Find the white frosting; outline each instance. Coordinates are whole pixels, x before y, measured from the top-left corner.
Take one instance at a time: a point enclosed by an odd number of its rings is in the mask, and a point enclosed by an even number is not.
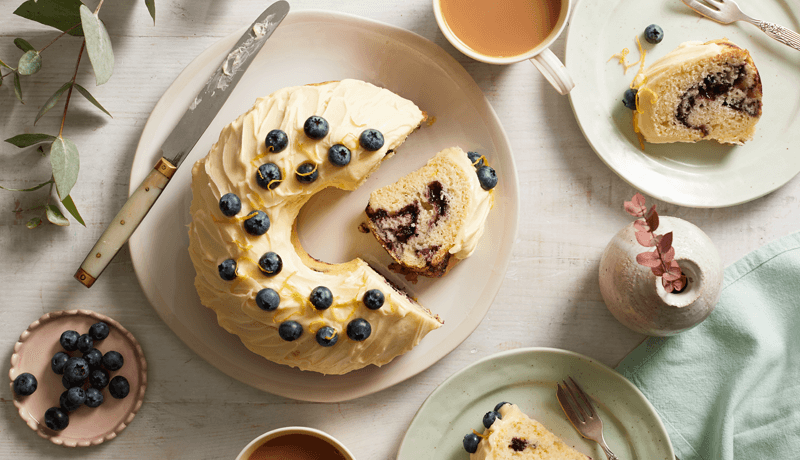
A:
[[[388,284],[360,258],[344,264],[332,265],[312,259],[301,248],[292,226],[302,206],[317,192],[330,186],[353,191],[421,122],[425,116],[416,105],[386,90],[355,79],[317,85],[285,88],[257,101],[253,108],[225,128],[206,158],[197,162],[193,169],[190,241],[189,251],[197,273],[195,284],[203,304],[216,312],[220,325],[238,336],[249,349],[272,361],[327,374],[342,374],[371,364],[382,365],[412,348],[430,331],[439,327],[441,322]],[[273,190],[264,190],[256,182],[257,167],[269,161],[278,165],[284,180]],[[244,232],[243,222],[253,210],[264,210],[272,221],[268,232],[260,237]],[[308,138],[303,131],[304,122],[312,114],[328,120],[330,132],[319,142]],[[255,303],[256,292],[267,287],[277,290],[281,298],[280,307],[274,312],[263,311]],[[377,152],[366,151],[357,144],[360,133],[369,128],[380,130],[386,142]],[[277,276],[267,277],[258,267],[258,259],[270,250],[282,257],[283,269]],[[310,291],[317,286],[326,286],[333,292],[334,302],[327,310],[317,311],[309,301]],[[281,153],[268,153],[264,142],[267,132],[279,128],[288,134],[289,146]],[[353,152],[351,161],[347,167],[333,166],[327,158],[328,147],[338,143],[346,145]],[[346,325],[355,318],[367,319],[372,329],[370,337],[361,342],[348,339]],[[234,217],[225,217],[219,209],[220,196],[233,192],[242,200],[242,210]],[[303,335],[289,343],[278,336],[278,326],[288,319],[302,324]],[[300,183],[295,176],[296,167],[310,160],[317,164],[319,176],[313,183]],[[378,288],[386,297],[384,306],[378,310],[368,310],[361,300],[365,291]],[[338,342],[329,348],[316,343],[315,333],[323,326],[333,327],[339,334]],[[237,279],[225,282],[218,274],[218,264],[227,259],[237,260]]]
[[[465,152],[457,147],[446,150],[444,154],[457,163],[468,172],[468,194],[470,196],[464,218],[465,224],[460,227],[453,246],[449,251],[455,257],[459,259],[465,259],[473,253],[484,231],[487,216],[493,205],[493,191],[486,191],[481,186],[474,168]]]

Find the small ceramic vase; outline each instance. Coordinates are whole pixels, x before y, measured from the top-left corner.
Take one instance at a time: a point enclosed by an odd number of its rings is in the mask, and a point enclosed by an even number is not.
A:
[[[669,217],[660,217],[656,233],[662,235],[672,231],[675,257],[687,279],[687,285],[681,293],[667,293],[663,287],[661,278],[654,275],[650,268],[640,265],[636,260],[637,254],[654,250],[638,243],[635,237],[635,231],[632,223],[621,230],[613,237],[601,257],[599,275],[601,292],[608,309],[622,324],[639,333],[655,336],[670,336],[689,329],[703,321],[713,310],[719,298],[722,286],[724,269],[718,251],[708,236],[696,226],[679,218]]]

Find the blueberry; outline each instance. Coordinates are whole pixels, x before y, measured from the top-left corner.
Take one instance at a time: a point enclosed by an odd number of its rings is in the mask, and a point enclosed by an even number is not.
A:
[[[351,157],[351,151],[345,146],[341,144],[335,144],[329,148],[328,153],[328,158],[331,163],[337,166],[345,166],[350,163]]]
[[[95,369],[90,373],[89,378],[89,383],[91,387],[96,389],[101,390],[107,386],[109,382],[109,373],[104,369]]]
[[[384,143],[384,138],[381,132],[377,130],[373,129],[367,129],[361,133],[359,139],[359,143],[361,147],[368,151],[376,151],[383,147]]]
[[[330,347],[336,344],[338,340],[338,335],[337,331],[333,328],[329,326],[324,326],[317,331],[316,336],[316,340],[318,344],[324,347]]]
[[[244,222],[244,228],[246,232],[252,235],[257,236],[263,235],[269,230],[271,223],[269,218],[265,211],[257,210],[252,212]]]
[[[490,411],[485,414],[483,418],[483,424],[486,428],[490,428],[495,421],[496,419],[500,419],[502,418],[500,414],[496,411]]]
[[[83,353],[87,353],[94,348],[93,340],[88,334],[84,334],[79,337],[77,344],[79,351]]]
[[[494,411],[496,412],[499,412],[500,409],[503,405],[510,404],[510,403],[504,401],[499,403],[494,407]]]
[[[384,295],[380,290],[376,289],[371,289],[366,292],[363,297],[363,301],[366,307],[371,310],[375,310],[380,309],[383,305],[385,300]]]
[[[258,262],[259,267],[264,274],[270,277],[274,276],[280,273],[282,269],[282,259],[277,253],[270,251],[261,256]]]
[[[122,355],[116,351],[109,351],[102,357],[102,363],[106,370],[110,371],[114,371],[118,370],[123,367],[124,363],[124,359]]]
[[[371,326],[369,322],[362,318],[358,318],[351,321],[347,326],[347,334],[349,338],[355,341],[364,341],[370,336],[371,332]]]
[[[83,358],[86,360],[91,369],[99,368],[102,364],[102,358],[103,354],[97,348],[93,348],[87,353],[83,353]]]
[[[464,436],[463,442],[463,446],[466,451],[471,454],[476,452],[481,439],[479,436],[474,433],[470,433]]]
[[[64,369],[64,376],[73,386],[77,386],[74,384],[81,384],[88,376],[90,370],[88,364],[84,358],[80,357],[70,357],[67,362]]]
[[[647,26],[644,33],[645,38],[649,43],[656,44],[661,42],[664,37],[664,33],[661,27],[655,24],[650,24],[652,25]]]
[[[61,408],[66,411],[71,412],[79,408],[83,404],[85,403],[86,397],[85,391],[80,387],[73,387],[62,393],[60,400]]]
[[[307,136],[312,139],[318,140],[324,138],[327,134],[329,130],[329,126],[327,121],[323,118],[315,115],[310,117],[305,121],[304,126],[304,131]]]
[[[274,129],[269,132],[266,137],[265,142],[267,152],[276,153],[283,151],[287,147],[288,143],[288,138],[287,134],[283,131],[279,129]]]
[[[219,203],[219,207],[222,214],[228,217],[232,217],[241,211],[241,201],[237,195],[233,193],[227,193],[221,197]]]
[[[279,327],[279,335],[283,340],[288,341],[293,341],[297,339],[302,335],[303,331],[303,327],[298,322],[292,321],[286,321],[281,323]]]
[[[627,108],[631,110],[636,110],[636,97],[638,90],[629,88],[624,92],[623,99],[623,105]]]
[[[480,153],[471,151],[467,153],[468,157],[470,161],[476,169],[477,169],[485,165],[484,159],[481,157],[483,157]]]
[[[69,424],[69,417],[66,412],[57,407],[50,407],[45,413],[44,417],[45,425],[50,429],[56,431],[60,431],[66,428]]]
[[[280,302],[280,297],[278,293],[274,290],[270,288],[265,288],[260,290],[257,294],[255,299],[257,306],[261,309],[265,311],[272,311],[276,310],[279,306]]]
[[[271,190],[276,188],[282,180],[282,173],[277,165],[273,163],[266,163],[259,166],[256,175],[256,179],[257,183],[261,188]]]
[[[16,394],[20,396],[27,396],[33,394],[36,390],[38,386],[37,379],[32,374],[28,373],[22,373],[16,377],[13,383],[13,389]]]
[[[117,399],[123,399],[128,395],[130,390],[130,386],[128,381],[125,377],[118,375],[111,379],[108,386],[109,392],[111,396]]]
[[[296,172],[296,178],[299,182],[304,183],[312,183],[318,178],[319,174],[319,170],[316,164],[312,162],[302,163],[297,169]]]
[[[309,297],[312,304],[317,310],[325,310],[331,306],[333,302],[333,297],[332,293],[329,288],[322,286],[316,286],[312,291]]]
[[[109,326],[104,322],[99,322],[92,325],[89,329],[88,335],[95,341],[103,340],[109,336],[110,330]]]
[[[78,348],[77,344],[80,334],[73,330],[69,330],[62,333],[59,340],[62,347],[67,351],[74,351]]]
[[[494,169],[488,166],[483,166],[477,169],[477,174],[480,184],[483,189],[487,191],[493,189],[497,185],[498,179],[496,173]]]
[[[57,352],[51,360],[51,367],[53,372],[60,375],[64,373],[64,368],[67,362],[70,357],[67,353],[61,352]]]
[[[62,384],[65,389],[68,389],[77,386],[82,386],[84,381],[80,380],[76,382],[74,382],[67,377],[67,375],[63,375],[62,378]]]
[[[91,408],[95,408],[99,406],[103,403],[104,399],[102,394],[99,389],[95,388],[90,388],[86,390],[86,396],[85,405]]]
[[[235,260],[231,259],[227,259],[218,265],[218,271],[220,276],[223,280],[230,281],[236,278],[236,274],[237,264]]]

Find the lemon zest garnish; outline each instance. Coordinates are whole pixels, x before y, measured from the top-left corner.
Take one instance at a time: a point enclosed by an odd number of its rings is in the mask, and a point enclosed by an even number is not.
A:
[[[432,126],[436,121],[436,117],[434,116],[429,116],[427,122],[426,121],[427,126]]]
[[[484,439],[488,437],[488,435],[483,435],[485,434],[480,433],[473,429],[473,433],[482,439]]]
[[[619,64],[626,65],[626,58],[627,54],[631,51],[627,48],[623,48],[623,50],[619,53],[613,55],[609,58],[607,62],[609,62],[614,59],[618,59]]]
[[[240,250],[244,252],[249,251],[254,246],[250,244],[245,244],[237,240],[234,240],[233,243],[238,246]]]
[[[339,144],[344,146],[353,152],[357,148],[358,144],[358,139],[354,133],[349,132],[345,134],[345,135],[339,143]]]

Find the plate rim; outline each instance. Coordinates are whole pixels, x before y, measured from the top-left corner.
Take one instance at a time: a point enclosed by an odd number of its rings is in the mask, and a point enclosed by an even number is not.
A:
[[[516,355],[530,355],[551,354],[574,358],[589,367],[595,367],[618,381],[634,393],[644,404],[653,415],[669,449],[670,458],[675,457],[674,449],[667,430],[656,409],[639,389],[633,383],[618,372],[597,360],[573,351],[550,347],[524,347],[500,352],[487,356],[464,367],[453,374],[437,386],[419,407],[405,431],[397,452],[397,460],[403,460],[404,450],[408,443],[412,443],[408,436],[414,424],[419,418],[424,409],[442,392],[447,390],[448,386],[456,382],[464,375],[489,362],[499,360]]]
[[[703,193],[698,192],[690,199],[680,197],[674,198],[663,191],[664,187],[651,186],[648,178],[634,179],[617,164],[600,151],[610,150],[600,148],[598,138],[602,137],[603,132],[590,133],[581,120],[581,105],[575,98],[580,98],[579,92],[572,91],[569,95],[570,106],[574,116],[584,138],[601,161],[622,180],[633,188],[662,201],[680,206],[702,209],[711,209],[731,207],[754,201],[778,190],[800,174],[800,166],[794,172],[776,181],[760,187],[755,184],[746,184],[746,187],[736,187],[741,189],[756,190],[755,192],[738,194],[736,199],[728,200],[717,198],[712,199],[703,199]],[[587,2],[596,5],[597,0],[581,0],[580,5],[585,8],[575,8],[566,34],[565,47],[565,64],[571,64],[578,60],[577,54],[579,27],[575,27],[576,17],[579,22],[587,10]],[[606,5],[603,9],[612,10],[626,0],[617,0],[612,4]],[[659,170],[657,174],[664,179],[669,179],[669,175]],[[693,14],[699,20],[707,20],[701,16]],[[583,101],[585,106],[587,102],[595,102],[589,99]],[[592,113],[585,113],[583,117],[588,117]],[[800,20],[800,16],[795,14],[795,18]]]
[[[410,44],[415,51],[423,52],[441,67],[447,70],[447,74],[461,82],[474,87],[481,97],[466,99],[472,103],[477,103],[485,121],[497,128],[490,131],[496,145],[509,152],[507,160],[511,173],[510,195],[503,204],[509,211],[505,223],[511,230],[503,236],[511,241],[501,259],[502,263],[488,304],[481,314],[468,316],[460,324],[469,331],[453,335],[455,342],[447,351],[434,354],[435,358],[428,364],[402,376],[381,380],[377,386],[371,382],[368,387],[315,394],[296,390],[290,386],[274,388],[255,383],[246,376],[239,376],[233,367],[209,360],[201,351],[208,347],[191,339],[186,339],[173,328],[174,319],[170,314],[155,307],[153,294],[146,289],[143,280],[143,267],[139,267],[135,239],[128,240],[134,274],[141,289],[151,306],[177,337],[195,353],[224,374],[250,386],[269,393],[298,400],[313,402],[340,402],[354,399],[390,388],[428,369],[454,350],[475,331],[487,314],[500,290],[512,258],[514,242],[518,238],[519,222],[519,182],[516,164],[508,136],[499,118],[483,92],[471,76],[457,60],[438,45],[415,32],[387,23],[347,13],[324,10],[301,10],[288,13],[285,23],[290,24],[321,22],[339,24],[350,24],[402,38],[403,43]],[[225,51],[224,42],[236,39],[247,27],[243,27],[226,36],[222,37],[201,52],[180,72],[155,105],[144,127],[135,151],[129,176],[129,196],[138,186],[140,173],[135,166],[139,157],[144,158],[152,154],[145,141],[145,134],[154,129],[154,125],[162,120],[155,120],[154,114],[162,115],[169,103],[169,97],[180,82],[201,68],[200,58],[207,54],[213,57],[218,50]]]

